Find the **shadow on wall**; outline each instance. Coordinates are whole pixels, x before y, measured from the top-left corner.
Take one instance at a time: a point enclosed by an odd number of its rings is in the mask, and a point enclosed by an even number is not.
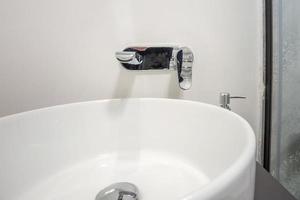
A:
[[[178,84],[178,78],[177,71],[162,70],[152,71],[132,71],[124,69],[120,64],[120,68],[113,94],[113,98],[117,99],[121,98],[123,99],[109,102],[106,112],[108,117],[112,118],[113,124],[111,124],[110,133],[113,138],[119,138],[116,142],[116,146],[117,152],[129,152],[130,154],[117,153],[117,159],[119,160],[130,159],[131,161],[140,160],[142,147],[141,144],[141,134],[143,130],[140,123],[136,123],[141,119],[143,111],[143,105],[138,103],[134,104],[135,109],[131,110],[132,104],[130,105],[127,98],[132,97],[141,97],[133,94],[137,88],[135,88],[136,84],[143,84],[140,90],[146,90],[151,88],[151,91],[139,91],[135,94],[141,94],[142,97],[156,97],[151,95],[152,89],[164,90],[159,97],[163,97],[176,99],[182,97],[182,92]],[[134,120],[127,117],[129,110]],[[163,77],[164,81],[156,81],[158,77]],[[130,131],[124,131],[129,128],[130,126]],[[128,149],[128,144],[132,144]],[[150,83],[144,81],[152,81]],[[169,80],[166,83],[165,80]],[[163,86],[159,85],[163,83]]]
[[[150,83],[153,85],[153,89],[154,91],[156,87],[158,91],[162,89],[162,87],[160,87],[159,83],[155,83],[155,77],[151,78],[151,76],[155,76],[162,75],[164,76],[164,79],[167,75],[169,77],[169,81],[168,86],[166,89],[167,91],[167,95],[161,96],[160,97],[170,98],[173,99],[177,99],[181,97],[181,89],[179,88],[177,71],[161,70],[153,71],[132,71],[124,69],[120,64],[120,70],[118,75],[116,87],[113,94],[113,98],[123,98],[136,97],[133,93],[134,87],[136,80],[145,77],[150,80],[154,80],[154,81]],[[140,84],[145,84],[144,87],[139,87],[142,89],[146,90],[150,88],[149,83],[142,83]],[[142,95],[142,97],[155,97],[155,95]],[[147,91],[140,91],[139,94],[147,94]]]
[[[153,71],[155,70],[141,71],[136,71],[128,70],[124,68],[119,64],[119,72],[116,78],[117,80],[112,96],[113,99],[121,99],[120,101],[116,101],[110,102],[107,108],[107,116],[114,118],[117,118],[112,121],[119,121],[117,119],[122,118],[123,114],[127,108],[128,102],[128,98],[133,97],[155,97],[166,98],[177,99],[182,97],[182,90],[179,88],[177,71],[161,70]]]

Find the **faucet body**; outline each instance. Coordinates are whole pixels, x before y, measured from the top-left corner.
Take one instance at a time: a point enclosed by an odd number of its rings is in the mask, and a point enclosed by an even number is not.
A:
[[[177,70],[178,74],[178,80],[180,88],[184,90],[190,89],[192,82],[192,67],[194,58],[192,52],[189,48],[185,47],[180,48],[178,47],[129,47],[122,51],[116,53],[116,57],[119,62],[123,65],[123,67],[129,70]]]

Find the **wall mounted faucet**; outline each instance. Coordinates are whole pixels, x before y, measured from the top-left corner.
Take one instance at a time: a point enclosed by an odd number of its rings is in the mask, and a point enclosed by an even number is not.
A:
[[[131,70],[177,70],[178,74],[178,80],[180,88],[184,90],[190,89],[192,84],[192,67],[194,58],[191,50],[187,47],[180,47],[182,48],[176,47],[130,47],[120,52],[116,52],[116,58],[126,69]]]
[[[225,92],[221,92],[223,93],[220,93],[220,105],[223,109],[224,108],[228,110],[231,110],[230,105],[230,100],[233,99],[246,99],[246,97],[242,96],[231,96],[230,93]]]

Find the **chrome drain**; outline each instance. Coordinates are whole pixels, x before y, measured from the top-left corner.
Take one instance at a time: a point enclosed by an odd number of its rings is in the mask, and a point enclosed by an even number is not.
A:
[[[100,191],[97,195],[95,199],[96,200],[138,200],[139,198],[138,189],[134,184],[126,182],[119,182],[121,183],[116,183],[109,186]]]

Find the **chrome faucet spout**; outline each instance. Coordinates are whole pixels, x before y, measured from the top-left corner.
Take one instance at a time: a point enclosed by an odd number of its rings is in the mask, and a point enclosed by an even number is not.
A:
[[[115,53],[117,60],[118,60],[122,63],[130,64],[134,65],[138,65],[142,63],[143,61],[141,57],[137,52],[131,51],[123,51],[121,52],[116,52],[116,55]]]

